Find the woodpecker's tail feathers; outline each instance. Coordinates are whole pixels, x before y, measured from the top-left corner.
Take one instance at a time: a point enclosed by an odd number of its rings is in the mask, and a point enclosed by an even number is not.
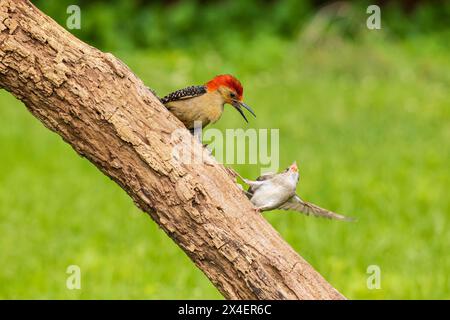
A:
[[[146,88],[157,98],[157,99],[161,101],[161,97],[160,99],[159,97],[156,92],[156,91],[149,87]]]

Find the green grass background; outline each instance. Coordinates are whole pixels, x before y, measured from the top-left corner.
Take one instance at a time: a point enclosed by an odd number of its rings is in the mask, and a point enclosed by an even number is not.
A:
[[[246,43],[231,40],[223,49],[206,45],[185,50],[116,52],[147,84],[162,95],[174,89],[193,84],[199,84],[220,73],[233,73],[245,84],[245,100],[258,113],[247,126],[233,108],[227,108],[216,128],[278,128],[280,132],[280,160],[282,169],[297,159],[301,175],[298,191],[304,199],[359,219],[355,224],[310,218],[293,212],[269,212],[263,214],[289,243],[346,297],[353,299],[395,299],[450,298],[449,166],[450,154],[450,61],[448,37],[436,35],[391,40],[383,31],[373,32],[366,30],[355,40],[349,40],[331,33],[312,40],[304,34],[293,41],[280,40],[274,37],[257,37]],[[30,115],[24,106],[7,92],[0,91],[0,298],[105,299],[215,299],[221,297],[209,281],[147,215],[140,212],[122,190]],[[65,286],[67,265],[80,265],[82,273],[82,290],[69,291]],[[366,285],[368,265],[378,265],[381,269],[381,290],[369,290]],[[261,172],[258,165],[234,165],[242,175],[253,178]]]

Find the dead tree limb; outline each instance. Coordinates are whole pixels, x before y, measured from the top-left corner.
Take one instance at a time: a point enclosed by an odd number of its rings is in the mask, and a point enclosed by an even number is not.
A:
[[[253,210],[251,204],[237,187],[225,168],[208,155],[202,164],[185,164],[171,156],[175,142],[170,136],[174,131],[183,127],[124,64],[110,54],[104,53],[80,41],[41,12],[27,0],[0,0],[0,86],[22,101],[31,113],[48,128],[61,136],[79,154],[88,159],[123,188],[140,208],[151,216],[156,223],[173,239],[206,275],[226,298],[235,299],[344,299],[334,288],[290,247],[261,215]],[[180,134],[184,141],[192,142],[186,149],[202,153],[202,146],[192,138],[187,130],[182,130]]]

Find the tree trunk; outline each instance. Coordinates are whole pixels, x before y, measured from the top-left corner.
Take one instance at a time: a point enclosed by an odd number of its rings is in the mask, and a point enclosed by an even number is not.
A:
[[[227,170],[204,151],[202,147],[179,122],[123,63],[110,54],[102,52],[80,41],[41,12],[26,0],[0,0],[0,86],[9,91],[24,103],[28,110],[48,128],[61,136],[79,154],[88,159],[126,191],[140,209],[146,212],[184,251],[227,299],[340,299],[344,298],[289,246],[261,215],[253,210],[250,202],[236,186],[233,178]],[[172,155],[173,147],[185,140],[185,149],[203,155],[204,163],[185,164]],[[171,136],[178,128],[178,140]]]

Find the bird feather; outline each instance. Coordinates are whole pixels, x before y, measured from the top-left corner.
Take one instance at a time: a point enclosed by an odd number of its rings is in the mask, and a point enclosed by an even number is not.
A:
[[[256,182],[260,182],[264,181],[269,180],[276,176],[276,173],[274,173],[270,172],[262,175],[257,178],[255,183],[248,183],[249,180],[245,181],[246,179],[243,181],[246,182],[249,186],[249,187],[246,194],[250,199],[256,190],[261,184]]]
[[[302,200],[296,194],[287,201],[279,207],[279,209],[286,210],[294,210],[302,213],[308,215],[312,215],[318,217],[322,217],[330,219],[342,220],[347,221],[352,221],[355,219],[341,215],[320,207],[316,205]]]
[[[191,98],[199,96],[204,94],[207,92],[207,88],[203,85],[198,85],[200,86],[190,86],[173,92],[167,95],[160,100],[164,104],[174,101],[177,101]]]

